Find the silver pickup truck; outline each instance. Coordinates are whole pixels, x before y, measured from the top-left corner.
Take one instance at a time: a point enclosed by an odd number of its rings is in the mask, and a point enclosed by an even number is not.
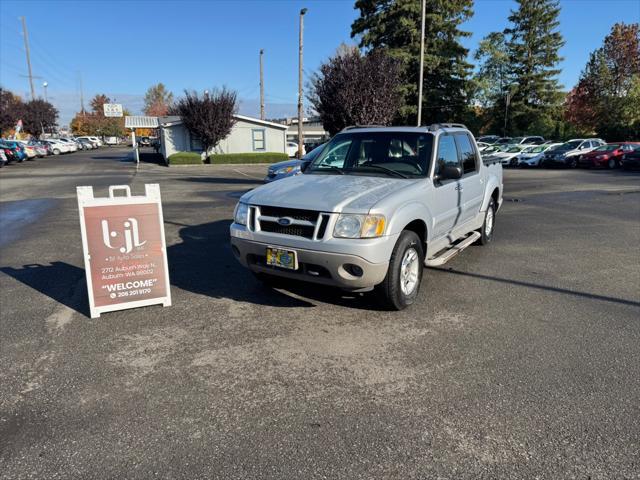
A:
[[[232,250],[237,259],[264,281],[269,282],[276,276],[336,286],[353,291],[366,291],[375,288],[386,306],[393,309],[402,309],[416,301],[424,266],[442,265],[472,243],[488,244],[492,239],[496,213],[501,206],[503,186],[501,163],[483,163],[473,136],[462,124],[439,124],[428,127],[351,127],[337,134],[305,169],[303,174],[259,187],[244,194],[236,207],[230,230]]]

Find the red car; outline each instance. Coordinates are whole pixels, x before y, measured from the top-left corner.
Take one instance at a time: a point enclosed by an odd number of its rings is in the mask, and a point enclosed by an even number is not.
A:
[[[618,168],[623,155],[632,151],[640,146],[640,142],[619,142],[617,143],[610,143],[599,147],[587,153],[581,155],[578,159],[578,167],[584,167],[588,168],[593,167],[606,167],[610,169]]]

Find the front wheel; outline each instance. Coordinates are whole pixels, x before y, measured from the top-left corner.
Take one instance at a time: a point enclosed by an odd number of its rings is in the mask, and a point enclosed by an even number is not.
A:
[[[376,286],[376,290],[384,306],[393,310],[401,310],[414,303],[418,293],[423,273],[424,255],[423,247],[420,239],[415,232],[405,230],[401,234],[392,252],[387,273],[382,283]]]
[[[495,211],[496,207],[495,202],[493,198],[491,198],[486,212],[484,221],[480,231],[481,236],[478,242],[481,245],[486,245],[492,241],[495,223]]]
[[[616,160],[612,158],[608,160],[607,165],[608,169],[615,169],[617,165]]]
[[[578,164],[577,159],[576,157],[572,157],[569,161],[568,164],[569,168],[577,168]]]
[[[53,152],[54,155],[59,155],[61,153],[59,149],[54,149]]]

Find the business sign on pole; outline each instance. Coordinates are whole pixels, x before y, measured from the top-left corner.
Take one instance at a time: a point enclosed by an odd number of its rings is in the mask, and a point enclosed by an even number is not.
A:
[[[91,318],[99,317],[101,313],[156,304],[171,306],[171,298],[159,184],[146,184],[144,196],[131,196],[130,186],[109,186],[109,197],[95,197],[91,186],[77,186],[77,193]],[[125,195],[114,195],[119,191],[123,191]]]
[[[103,105],[104,113],[105,117],[122,117],[123,115],[123,108],[121,104],[112,104],[106,103],[104,104]]]

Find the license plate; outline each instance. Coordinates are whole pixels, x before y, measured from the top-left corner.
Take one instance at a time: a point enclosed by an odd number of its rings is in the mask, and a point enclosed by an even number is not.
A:
[[[267,247],[266,252],[266,264],[286,269],[295,270],[298,268],[297,257],[296,252],[292,250],[289,250],[272,247]]]

